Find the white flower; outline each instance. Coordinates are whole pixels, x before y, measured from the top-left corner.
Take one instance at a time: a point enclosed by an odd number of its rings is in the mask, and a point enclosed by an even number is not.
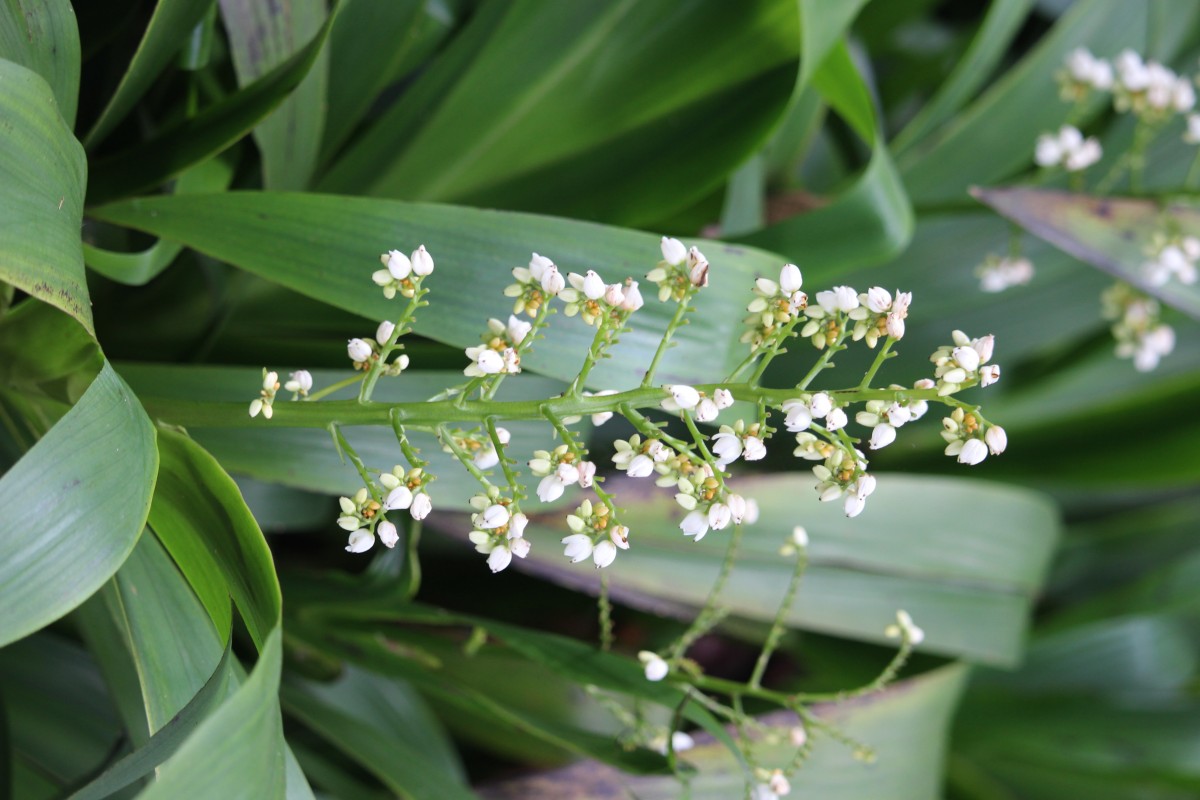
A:
[[[408,509],[412,506],[414,498],[410,489],[406,486],[401,485],[391,489],[385,498],[383,506],[383,510]]]
[[[312,375],[307,371],[302,370],[290,373],[289,380],[284,386],[287,391],[296,392],[305,397],[312,388],[313,382]]]
[[[687,261],[690,283],[698,288],[702,288],[708,286],[709,263],[705,256],[694,246],[689,249]]]
[[[524,514],[519,512],[511,516],[506,536],[509,540],[522,538],[528,523],[528,517]]]
[[[719,388],[714,391],[713,399],[719,411],[723,410],[732,406],[734,402],[734,398],[732,394],[729,390],[723,388]]]
[[[669,666],[666,661],[656,654],[650,651],[640,651],[637,656],[644,668],[644,673],[647,680],[654,682],[663,680],[669,674]]]
[[[582,282],[581,286],[582,290],[587,298],[594,301],[600,299],[605,295],[606,285],[597,273],[593,270],[588,270]]]
[[[984,365],[979,371],[980,387],[987,387],[998,381],[1001,373],[1001,369],[999,365]]]
[[[412,273],[412,265],[410,259],[403,253],[397,250],[392,250],[381,256],[381,261],[386,267],[391,276],[394,280],[399,281],[406,279]]]
[[[767,784],[756,784],[751,791],[751,800],[779,800],[778,795],[773,792]]]
[[[466,348],[465,353],[472,362],[468,367],[464,369],[464,374],[470,377],[480,377],[487,375],[501,373],[505,368],[505,361],[502,355],[489,347],[482,345]]]
[[[620,283],[615,283],[607,286],[605,290],[604,297],[605,302],[610,306],[614,308],[620,308],[625,300],[625,296],[623,288]]]
[[[610,529],[610,539],[615,546],[620,549],[628,550],[630,546],[628,538],[629,534],[629,530],[627,526],[617,524]]]
[[[751,436],[744,437],[743,444],[743,458],[747,461],[761,460],[766,456],[767,452],[763,440],[756,436]]]
[[[499,504],[492,504],[485,509],[479,517],[477,521],[478,526],[483,529],[491,529],[500,527],[506,525],[510,519],[510,512],[506,506]]]
[[[501,571],[508,567],[512,560],[513,554],[507,545],[502,544],[493,548],[488,555],[487,563],[492,572],[496,573]]]
[[[976,438],[972,438],[964,441],[961,449],[957,455],[958,462],[970,465],[976,465],[985,459],[988,454],[988,448],[984,441]]]
[[[361,553],[370,549],[374,545],[375,537],[368,529],[355,529],[349,535],[348,544],[345,550],[352,553]]]
[[[709,422],[716,419],[719,414],[719,410],[714,399],[706,398],[701,398],[695,409],[694,415],[696,420],[702,422]]]
[[[779,286],[786,294],[790,295],[800,290],[803,284],[803,279],[800,269],[794,264],[789,263],[784,265],[781,269],[779,277]]]
[[[915,624],[908,612],[900,609],[897,613],[897,623],[888,626],[885,630],[885,635],[890,638],[899,638],[903,635],[912,645],[919,645],[925,638],[925,632]]]
[[[432,505],[430,496],[424,492],[420,492],[414,496],[409,512],[415,520],[423,520],[432,510]]]
[[[987,429],[984,439],[989,451],[991,455],[999,455],[1005,451],[1007,444],[1007,438],[1005,430],[1002,427],[993,425]]]
[[[593,462],[587,461],[583,461],[578,464],[577,473],[578,471],[578,483],[581,488],[590,488],[593,484],[596,471],[596,466]]]
[[[584,534],[572,534],[560,540],[565,545],[564,554],[567,558],[571,559],[572,563],[577,563],[591,556],[594,547],[591,538]]]
[[[646,477],[650,475],[654,472],[654,462],[653,458],[643,453],[633,456],[626,471],[630,477]]]
[[[728,526],[732,518],[732,513],[729,506],[718,502],[710,506],[707,516],[707,523],[710,528],[714,530],[720,530]]]
[[[844,428],[848,422],[848,417],[843,409],[835,407],[831,409],[825,418],[826,422],[825,428],[831,432]]]
[[[1048,168],[1059,164],[1063,157],[1063,150],[1055,134],[1041,134],[1036,141],[1034,159],[1039,166]]]
[[[825,313],[830,314],[837,312],[849,312],[859,307],[859,301],[857,292],[849,286],[836,286],[831,290],[818,292],[816,296],[818,304]]]
[[[682,242],[677,239],[664,236],[661,241],[661,250],[664,262],[672,266],[681,264],[687,259],[688,253],[687,249]]]
[[[621,309],[631,313],[640,309],[644,304],[644,300],[640,291],[638,282],[627,278],[624,290],[624,299],[620,305]]]
[[[886,423],[882,423],[873,427],[870,443],[870,449],[874,450],[882,448],[895,441],[896,437],[896,429],[891,425]]]
[[[594,545],[592,557],[597,569],[606,567],[613,563],[617,554],[617,546],[610,540],[603,540]]]
[[[540,281],[543,290],[550,296],[555,296],[565,288],[566,282],[554,263],[549,263],[544,269]]]
[[[536,491],[538,498],[543,502],[552,502],[562,496],[565,490],[565,485],[554,473],[546,476],[540,481]]]
[[[422,244],[411,255],[411,262],[412,272],[419,277],[423,277],[432,273],[434,269],[434,262],[431,256]]]
[[[349,340],[347,346],[347,353],[350,359],[357,364],[367,362],[372,356],[374,352],[370,344],[362,339],[356,338]]]
[[[1186,119],[1186,130],[1183,136],[1184,142],[1190,144],[1200,144],[1200,114],[1193,113],[1188,115]]]
[[[386,520],[379,523],[376,529],[376,532],[382,544],[389,548],[393,548],[398,541],[398,532],[395,525],[389,521]]]
[[[847,517],[853,518],[860,514],[865,506],[866,498],[876,489],[876,480],[873,476],[862,473],[848,489],[844,505],[844,510]]]
[[[790,794],[791,787],[789,782],[780,769],[772,770],[768,784],[772,792],[781,797]]]
[[[510,315],[506,328],[508,338],[514,346],[521,344],[532,328],[532,324],[519,318],[514,315]]]
[[[805,527],[801,526],[795,526],[793,529],[791,539],[793,545],[802,549],[807,547],[809,543],[809,538]]]
[[[1102,149],[1098,140],[1093,137],[1084,138],[1079,130],[1071,126],[1064,126],[1055,134],[1044,134],[1038,137],[1035,148],[1034,159],[1039,166],[1050,167],[1061,165],[1068,171],[1078,171],[1084,169],[1098,161],[1102,155]]]
[[[742,455],[743,449],[742,438],[731,430],[721,432],[713,437],[712,453],[718,458],[718,467],[723,468]]]
[[[695,745],[694,739],[687,733],[680,731],[674,731],[671,736],[671,744],[672,750],[678,753],[692,749]]]
[[[1034,269],[1032,263],[1026,258],[998,258],[991,256],[975,271],[980,279],[980,287],[982,291],[993,293],[1002,291],[1013,286],[1028,284],[1034,276]]]
[[[695,537],[695,541],[700,541],[706,534],[709,528],[708,522],[706,514],[698,510],[694,510],[684,517],[679,526],[684,535]]]
[[[698,391],[692,387],[687,385],[670,385],[666,387],[671,394],[674,402],[677,408],[685,410],[690,410],[695,408],[699,402],[700,398]]]
[[[736,524],[741,524],[747,515],[748,509],[748,502],[744,497],[738,494],[730,494],[727,500],[727,504],[730,511],[732,521]]]

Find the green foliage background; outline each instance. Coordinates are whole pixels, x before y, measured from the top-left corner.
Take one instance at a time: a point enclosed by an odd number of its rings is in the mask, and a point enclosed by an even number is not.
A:
[[[764,509],[731,581],[718,661],[731,665],[763,636],[790,576],[774,551],[797,521],[810,529],[812,567],[793,610],[776,683],[802,691],[840,690],[868,680],[888,659],[881,632],[898,606],[910,610],[929,635],[901,682],[880,695],[819,712],[879,752],[870,766],[827,739],[794,783],[797,795],[827,798],[1190,798],[1200,792],[1196,603],[1200,357],[1195,294],[1170,291],[1161,298],[1177,310],[1178,350],[1148,377],[1115,360],[1096,306],[1105,271],[1129,275],[1140,255],[1121,243],[1148,230],[1164,197],[1184,229],[1200,234],[1182,179],[1192,154],[1173,132],[1156,142],[1147,181],[1154,198],[1131,200],[1100,225],[1098,209],[1029,171],[1034,136],[1066,119],[1052,75],[1074,46],[1111,56],[1126,46],[1186,70],[1200,53],[1200,7],[1186,0],[995,0],[978,8],[919,0],[578,0],[343,0],[174,0],[121,4],[2,0],[0,25],[0,798],[313,798],[589,797],[621,788],[640,798],[678,797],[665,757],[620,746],[617,727],[583,685],[643,701],[666,721],[683,698],[679,688],[645,682],[635,659],[594,649],[593,575],[567,568],[556,551],[556,518],[535,519],[528,575],[487,576],[457,531],[470,483],[448,460],[434,460],[435,534],[364,561],[341,553],[333,496],[358,486],[322,431],[244,424],[262,368],[312,368],[321,386],[346,375],[343,339],[373,328],[389,309],[366,280],[380,251],[426,245],[436,258],[431,311],[419,319],[411,373],[380,388],[378,400],[423,400],[450,382],[486,317],[508,313],[499,289],[535,249],[567,268],[639,275],[652,265],[663,232],[688,238],[717,222],[724,242],[703,242],[714,282],[659,373],[665,382],[707,381],[741,359],[740,321],[753,279],[794,260],[809,287],[882,285],[915,293],[908,331],[887,380],[912,382],[953,328],[995,335],[1005,377],[987,400],[988,415],[1009,430],[1010,450],[966,474],[941,455],[935,421],[879,456],[880,488],[863,517],[849,521],[814,501],[804,471],[777,446],[766,474],[742,480]],[[662,644],[701,603],[721,560],[721,542],[681,543],[669,499],[626,488],[638,545],[611,570],[622,651]],[[693,704],[686,722],[714,736],[689,754],[693,798],[741,797],[742,771],[715,719]],[[997,297],[978,292],[971,267],[1008,243],[1011,228],[967,191],[1021,182],[980,196],[1022,227],[1038,279]],[[588,338],[578,325],[557,324],[507,396],[548,397],[574,375]],[[670,316],[651,302],[593,381],[600,388],[636,382]],[[1112,163],[1133,132],[1097,104],[1086,112]],[[348,434],[369,465],[389,467],[396,454],[367,428]],[[813,357],[798,346],[767,376],[779,386]],[[511,426],[526,452],[550,442],[548,429]],[[179,400],[217,404],[180,428]],[[539,771],[534,779],[510,778],[512,764]]]

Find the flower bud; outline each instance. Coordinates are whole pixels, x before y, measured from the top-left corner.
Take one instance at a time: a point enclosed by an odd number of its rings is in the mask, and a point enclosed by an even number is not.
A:
[[[366,362],[370,359],[374,352],[372,348],[367,342],[362,339],[355,338],[348,341],[347,352],[350,359],[356,363],[361,363]]]
[[[380,323],[377,329],[375,339],[381,346],[389,340],[395,329],[395,325],[390,321],[385,320]]]
[[[621,309],[628,312],[634,312],[638,310],[644,305],[644,301],[640,291],[638,282],[627,278],[624,290],[624,298],[620,305]]]
[[[393,548],[398,541],[398,532],[396,526],[389,521],[384,521],[379,523],[376,529],[376,532],[382,544],[389,548]]]
[[[356,529],[349,534],[348,544],[345,550],[352,553],[361,553],[367,551],[373,546],[375,537],[368,529]]]
[[[501,545],[494,548],[488,555],[487,563],[492,572],[495,573],[502,571],[511,563],[512,557],[512,552],[507,545]]]
[[[542,275],[541,282],[542,289],[551,296],[555,296],[565,288],[566,284],[565,280],[555,265],[550,262],[546,267]]]
[[[655,682],[663,680],[669,672],[669,666],[666,661],[656,654],[650,651],[642,651],[638,653],[638,659],[643,665],[646,679],[650,681]]]
[[[602,540],[594,546],[592,554],[593,561],[598,569],[606,567],[612,564],[616,557],[617,551],[616,545],[610,540]]]
[[[787,294],[790,295],[797,291],[802,287],[803,283],[802,275],[800,269],[794,264],[784,264],[780,272],[779,281],[780,288]]]
[[[606,303],[613,308],[617,308],[621,307],[625,300],[625,295],[621,283],[615,283],[605,287],[604,298]]]
[[[305,370],[301,370],[290,374],[289,379],[284,388],[289,391],[296,392],[302,395],[306,395],[312,389],[313,381],[311,373]]]
[[[985,441],[989,451],[993,455],[999,455],[1005,451],[1007,444],[1007,438],[1005,430],[1002,427],[993,425],[986,430],[985,437]]]
[[[393,279],[398,281],[403,280],[409,276],[412,270],[412,266],[409,258],[399,251],[395,250],[391,250],[381,256],[381,261],[387,268]]]
[[[687,258],[688,252],[682,242],[677,239],[664,236],[661,241],[661,250],[665,263],[672,265],[677,265],[683,263]]]
[[[423,520],[432,511],[432,505],[430,496],[424,492],[416,494],[409,509],[410,513],[415,520]]]
[[[962,448],[957,457],[958,462],[970,465],[976,465],[985,459],[988,453],[988,447],[983,440],[973,438],[965,441]]]
[[[434,262],[431,256],[427,251],[424,245],[420,245],[417,250],[412,253],[411,258],[411,267],[414,274],[421,277],[431,274],[434,269]]]
[[[700,400],[699,393],[693,387],[686,385],[672,385],[667,387],[678,407],[685,410],[690,410],[696,407]]]

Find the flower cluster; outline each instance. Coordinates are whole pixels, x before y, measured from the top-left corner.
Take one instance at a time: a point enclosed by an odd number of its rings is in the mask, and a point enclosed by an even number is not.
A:
[[[609,316],[619,322],[623,317],[641,308],[644,304],[637,282],[629,278],[623,283],[606,284],[595,270],[588,270],[586,274],[569,273],[567,277],[570,286],[560,291],[558,296],[565,304],[564,314],[569,317],[578,315],[589,325],[598,325]]]
[[[481,470],[488,470],[500,463],[500,455],[495,448],[495,444],[487,432],[479,429],[469,432],[455,430],[447,433],[453,442],[445,442],[442,448],[444,452],[454,453],[456,448],[470,457],[474,466]],[[511,434],[506,428],[497,427],[497,438],[502,446],[507,445],[511,439]]]
[[[575,564],[591,557],[597,569],[604,568],[612,564],[619,550],[629,550],[629,528],[616,522],[612,514],[612,509],[605,503],[594,503],[585,499],[574,512],[566,517],[567,524],[572,533],[561,539],[564,549],[564,555]]]
[[[930,358],[935,365],[936,388],[939,396],[946,396],[957,392],[969,385],[989,386],[1000,378],[1000,365],[987,363],[992,359],[995,338],[991,335],[971,340],[964,332],[955,330],[952,335],[954,344],[938,348]]]
[[[410,360],[406,354],[401,354],[389,363],[383,362],[385,348],[389,348],[396,335],[396,327],[394,323],[385,320],[380,323],[376,331],[375,338],[355,338],[347,341],[347,354],[356,370],[371,370],[377,366],[381,375],[398,376],[409,366]]]
[[[481,377],[497,374],[514,374],[520,372],[520,348],[532,329],[532,324],[511,314],[507,323],[494,318],[488,320],[488,331],[481,336],[483,344],[466,348],[465,353],[471,363],[463,371],[467,377]]]
[[[514,314],[525,313],[530,316],[535,316],[547,300],[558,295],[566,287],[566,281],[553,261],[534,252],[527,267],[516,267],[511,271],[516,282],[507,286],[504,292],[505,296],[516,298],[513,309]]]
[[[537,450],[528,465],[533,476],[541,478],[536,494],[542,502],[552,502],[561,497],[567,486],[576,485],[585,489],[592,486],[597,466],[591,462],[577,459],[574,453],[567,444],[557,446],[553,451]]]
[[[810,338],[816,349],[823,349],[834,343],[840,343],[848,331],[854,341],[865,341],[869,347],[874,348],[879,338],[883,336],[899,339],[905,334],[905,321],[912,298],[911,293],[897,291],[894,295],[881,287],[873,287],[863,294],[847,286],[837,286],[830,290],[818,292],[816,298],[817,304],[806,307],[803,313],[809,319],[799,333],[802,338]]]
[[[987,424],[976,412],[967,411],[960,407],[955,409],[949,417],[944,418],[942,436],[948,444],[944,451],[947,456],[956,457],[959,463],[975,465],[984,460],[988,454],[998,455],[1006,449],[1007,443],[1006,433],[1002,427]]]
[[[262,386],[260,397],[251,402],[249,408],[249,414],[252,418],[257,416],[261,413],[265,419],[271,419],[273,415],[273,404],[280,385],[277,371],[267,371],[264,367]]]
[[[663,236],[661,244],[662,261],[646,275],[646,279],[658,286],[658,298],[661,303],[671,299],[681,303],[689,296],[690,292],[708,285],[709,262],[701,252],[695,247],[688,248],[677,239]]]
[[[980,281],[980,287],[983,292],[998,293],[1014,286],[1024,285],[1030,282],[1034,275],[1034,266],[1028,258],[1020,257],[1001,257],[991,253],[976,269],[976,275]]]
[[[778,281],[765,278],[757,278],[753,290],[755,297],[746,308],[750,315],[744,321],[749,327],[740,340],[749,344],[752,352],[770,343],[779,341],[789,333],[808,306],[808,295],[801,290],[803,280],[801,270],[794,264],[785,264],[780,271]]]
[[[372,279],[382,290],[387,299],[393,299],[398,293],[407,298],[412,298],[416,293],[421,279],[434,271],[434,261],[422,244],[409,256],[395,249],[380,255],[380,261],[387,267],[373,273]]]
[[[526,515],[516,510],[511,498],[501,496],[499,490],[493,486],[484,493],[472,497],[469,504],[477,511],[472,516],[473,529],[468,536],[477,552],[487,555],[487,564],[493,573],[504,570],[511,563],[513,556],[523,558],[527,556],[531,548],[530,542],[523,537],[528,521]]]
[[[1061,166],[1069,172],[1079,172],[1099,161],[1102,155],[1102,149],[1098,140],[1094,137],[1085,138],[1077,128],[1064,124],[1057,133],[1042,134],[1037,140],[1034,159],[1038,165],[1045,168]]]
[[[1143,372],[1151,371],[1157,367],[1161,359],[1173,351],[1175,343],[1175,331],[1161,320],[1161,306],[1156,300],[1141,293],[1124,283],[1116,283],[1101,295],[1102,312],[1104,317],[1112,322],[1112,333],[1117,343],[1115,352],[1119,358],[1131,358],[1136,369]]]
[[[1169,236],[1159,232],[1152,239],[1146,251],[1149,260],[1142,267],[1146,280],[1151,286],[1163,286],[1174,278],[1184,285],[1191,285],[1197,282],[1197,262],[1200,262],[1200,240],[1192,236]]]

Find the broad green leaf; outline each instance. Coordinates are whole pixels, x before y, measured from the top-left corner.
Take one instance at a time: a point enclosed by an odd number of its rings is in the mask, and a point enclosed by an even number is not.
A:
[[[216,705],[225,694],[230,652],[227,648],[213,673],[185,707],[143,745],[109,766],[100,774],[69,796],[68,800],[101,800],[145,776],[169,758]]]
[[[336,153],[351,135],[383,91],[415,69],[428,58],[452,31],[462,14],[459,0],[392,0],[386,3],[352,2],[346,7],[330,35],[328,108],[321,145],[321,161],[326,162]]]
[[[261,649],[269,631],[279,623],[281,600],[271,555],[264,538],[235,484],[212,456],[185,435],[163,429],[159,434],[160,474],[149,519],[150,524],[212,611],[222,591],[231,595],[256,645]]]
[[[123,733],[105,690],[104,683],[90,655],[79,645],[59,635],[43,632],[0,649],[0,684],[11,737],[19,786],[22,772],[30,768],[56,791],[48,797],[61,797],[64,790],[99,764],[118,746]],[[15,797],[22,798],[30,795],[19,793]]]
[[[325,0],[287,0],[266,4],[252,0],[220,0],[219,4],[239,85],[244,88],[286,60],[316,36],[326,15]],[[315,168],[325,114],[328,56],[323,49],[303,79],[289,97],[255,127],[254,134],[262,160],[263,185],[269,189],[296,190],[305,188]]]
[[[258,661],[248,679],[211,716],[207,717],[167,763],[160,768],[157,781],[137,796],[143,800],[173,800],[182,796],[199,800],[268,800],[285,797],[285,750],[278,699],[281,659],[281,631],[276,627],[267,637]]]
[[[899,683],[880,694],[858,702],[816,707],[815,712],[826,722],[876,751],[876,762],[867,765],[854,757],[853,748],[810,729],[814,744],[811,756],[791,779],[792,795],[819,797],[828,800],[859,800],[866,797],[894,800],[932,800],[941,796],[941,774],[945,757],[947,732],[968,671],[961,665],[952,665]],[[494,797],[527,797],[546,790],[561,798],[634,796],[643,800],[665,800],[681,796],[678,779],[658,776],[628,776],[594,763],[583,763],[532,778],[506,780],[489,787]],[[744,795],[746,783],[744,770],[726,748],[699,734],[696,747],[681,754],[681,759],[698,769],[688,782],[689,796],[698,800],[727,800]],[[780,729],[782,742],[757,741],[753,749],[756,760],[765,768],[784,767],[796,752],[787,742],[786,730],[797,722],[794,714],[778,713],[759,718],[760,722]]]
[[[1126,48],[1145,53],[1153,33],[1149,18],[1162,13],[1172,27],[1186,29],[1196,10],[1194,4],[1181,0],[1150,4],[1128,3],[1121,0],[1086,0],[1076,3],[1026,57],[1009,71],[954,121],[905,152],[898,162],[904,183],[916,206],[960,203],[972,184],[992,184],[1032,166],[1033,142],[1039,133],[1057,128],[1074,112],[1071,104],[1060,101],[1054,75],[1070,50],[1084,45],[1100,56],[1111,57]],[[1098,96],[1087,104],[1083,120],[1095,114],[1104,104],[1104,99]],[[1169,62],[1175,54],[1165,46],[1155,56]],[[1179,39],[1167,36],[1166,43],[1179,47]]]
[[[199,445],[211,452],[225,469],[259,479],[325,494],[353,494],[363,483],[351,464],[341,459],[326,430],[276,427],[263,420],[263,425],[241,430],[192,426],[189,431]],[[196,367],[123,364],[121,370],[151,405],[154,397],[222,401],[250,398],[261,384],[261,369]],[[430,435],[416,432],[410,437],[439,479],[428,487],[436,509],[465,508],[469,497],[478,490],[478,482]],[[410,370],[398,380],[379,382],[375,398],[382,401],[420,401],[463,379],[461,373]],[[343,433],[369,468],[385,472],[403,459],[393,433],[375,428],[347,428]],[[545,424],[534,422],[505,423],[514,438],[510,455],[521,464],[531,458],[534,450],[552,446],[554,432]],[[508,381],[497,396],[501,399],[529,399],[549,397],[564,390],[562,383],[529,375]],[[348,376],[346,372],[312,370],[316,387],[327,386]],[[356,386],[340,391],[334,398],[356,396]],[[337,510],[331,507],[328,520],[331,524]],[[309,519],[310,524],[326,521]]]
[[[44,394],[66,402],[77,401],[103,366],[103,357],[95,340],[71,317],[49,304],[31,300],[21,303],[0,320],[0,385],[32,394]],[[39,343],[35,348],[29,343]]]
[[[87,199],[93,205],[136,191],[155,187],[188,168],[221,152],[248,133],[286,99],[303,80],[319,56],[337,13],[336,5],[315,36],[305,46],[254,83],[206,108],[195,116],[165,129],[149,140],[97,160],[92,164]]]
[[[795,603],[785,616],[791,626],[884,643],[884,630],[899,609],[907,610],[927,633],[921,649],[998,665],[1012,665],[1020,659],[1029,614],[1053,549],[1058,527],[1055,510],[1039,495],[999,485],[968,480],[883,474],[862,516],[846,520],[838,503],[820,504],[808,478],[792,475],[741,479],[739,490],[759,501],[761,520],[745,531],[740,553],[721,602],[737,617],[768,621],[775,616],[794,566],[777,551],[795,525],[804,525],[810,535],[810,563]],[[684,537],[676,527],[682,513],[668,492],[629,483],[615,490],[633,544],[609,576],[615,600],[674,614],[701,605],[718,573],[729,533],[711,531],[700,543]],[[527,559],[514,565],[571,585],[595,588],[598,579],[588,565],[569,565],[556,541],[567,532],[559,517],[540,516],[530,525],[535,546]]]
[[[869,93],[843,43],[834,49],[813,75],[813,85],[871,147],[871,158],[865,171],[829,205],[785,220],[740,238],[750,244],[787,255],[803,268],[837,268],[875,264],[893,257],[908,244],[913,232],[912,210],[879,130]]]
[[[451,770],[428,752],[420,741],[414,742],[413,737],[423,738],[420,729],[415,727],[402,737],[389,730],[380,728],[370,716],[364,717],[340,706],[323,701],[319,695],[306,689],[304,685],[289,684],[282,687],[282,702],[289,716],[296,719],[371,772],[399,796],[413,800],[436,797],[451,800],[477,797],[470,790],[461,774]],[[409,724],[419,724],[416,719]]]
[[[180,244],[159,240],[143,251],[134,253],[117,252],[104,249],[84,239],[83,254],[86,265],[110,279],[124,284],[138,286],[143,285],[158,275],[172,263],[183,248]],[[233,165],[220,158],[214,158],[198,164],[182,173],[175,182],[173,188],[173,193],[205,193],[222,191],[228,187],[233,175]]]
[[[73,125],[78,101],[80,74],[80,40],[74,12],[69,0],[7,0],[0,8],[0,58],[24,66],[41,76],[52,88],[59,113],[69,126]]]
[[[795,0],[752,0],[734,5],[716,0],[695,0],[687,4],[628,0],[561,4],[521,0],[480,6],[464,30],[391,110],[379,117],[368,132],[341,157],[317,186],[328,191],[542,211],[625,224],[647,223],[691,204],[723,183],[728,172],[753,152],[777,121],[794,85],[798,44]]]
[[[218,630],[185,579],[162,546],[153,536],[144,536],[114,578],[114,584],[104,595],[106,604],[129,648],[140,683],[149,731],[155,734],[181,711],[201,689],[215,670],[230,635],[230,629]],[[228,624],[228,615],[222,621]]]
[[[86,599],[116,571],[134,547],[145,522],[158,463],[153,428],[131,391],[107,364],[81,399],[0,481],[0,507],[9,510],[0,520],[0,548],[7,554],[0,568],[0,604],[6,611],[0,618],[0,644],[11,642],[54,621]]]
[[[159,0],[156,5],[137,48],[116,89],[84,140],[88,148],[94,148],[125,118],[141,98],[162,75],[172,60],[176,56],[211,6],[214,0]]]
[[[397,304],[384,299],[369,277],[379,265],[378,254],[396,246],[408,250],[423,242],[438,264],[429,279],[431,311],[417,316],[416,333],[460,347],[477,344],[487,316],[507,318],[513,306],[502,294],[514,266],[527,264],[531,250],[553,258],[564,272],[596,268],[606,280],[643,276],[660,258],[658,236],[568,220],[505,212],[307,194],[241,193],[208,196],[179,196],[141,199],[94,210],[95,217],[174,240],[307,295],[374,320],[397,316]],[[741,319],[756,276],[778,273],[781,258],[741,246],[699,243],[712,265],[709,287],[693,301],[703,325],[691,325],[678,332],[657,376],[663,382],[696,382],[719,379],[744,357]],[[646,286],[647,303],[632,319],[633,332],[623,335],[611,358],[595,367],[589,383],[598,389],[631,386],[640,380],[675,306],[656,302],[652,286]],[[578,320],[557,317],[551,323],[550,333],[522,363],[529,370],[565,380],[575,377],[594,332]]]
[[[1186,286],[1175,280],[1159,287],[1148,281],[1144,266],[1151,258],[1149,250],[1154,234],[1174,233],[1200,237],[1200,210],[1191,205],[1177,204],[1164,207],[1156,201],[1127,198],[1104,198],[1053,191],[1016,188],[1012,189],[978,189],[973,195],[1002,215],[1072,256],[1099,268],[1195,318],[1200,318],[1200,286]]]
[[[820,0],[799,0],[801,32],[801,63],[797,86],[801,88],[805,87],[839,43],[855,18],[868,0],[849,0],[835,4],[824,3]]]
[[[954,115],[979,88],[1009,51],[1013,40],[1026,20],[1035,0],[992,0],[987,13],[973,39],[970,47],[932,97],[892,141],[892,150],[898,157]]]
[[[62,118],[50,86],[38,74],[10,61],[0,59],[0,118],[5,121],[4,135],[0,137],[0,220],[0,279],[70,314],[94,335],[79,238],[86,173],[83,151]]]

